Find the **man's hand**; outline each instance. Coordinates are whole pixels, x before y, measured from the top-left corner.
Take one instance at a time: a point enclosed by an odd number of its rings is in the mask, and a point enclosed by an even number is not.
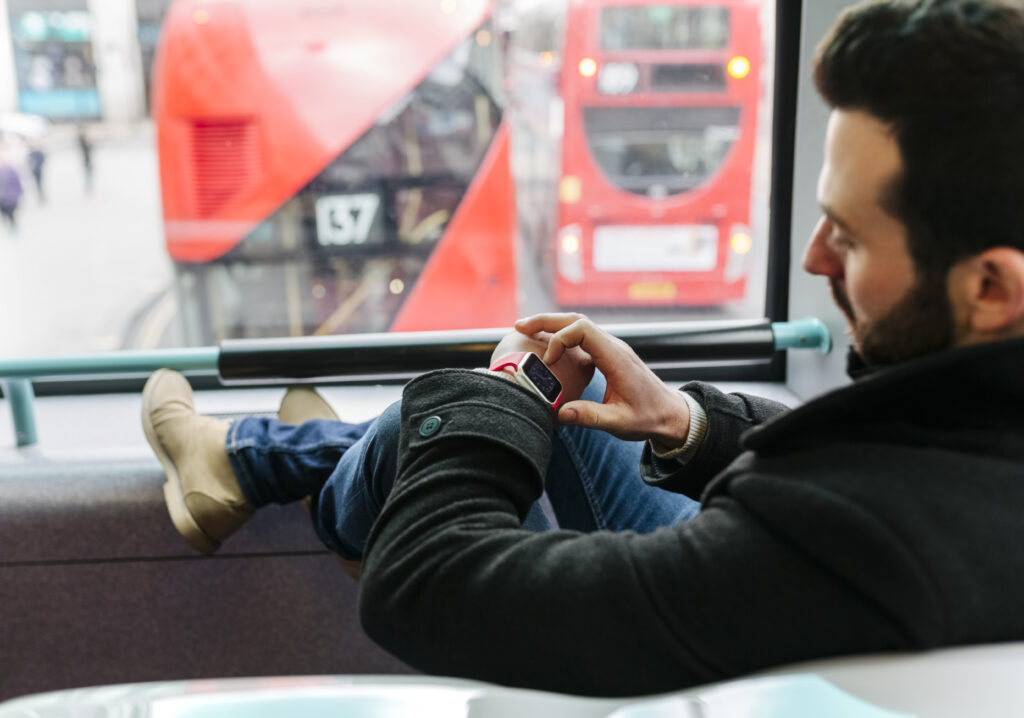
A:
[[[515,329],[527,336],[545,336],[547,340],[546,352],[540,356],[552,368],[570,352],[582,350],[607,379],[607,388],[603,404],[575,399],[562,404],[557,417],[561,422],[603,430],[625,440],[653,439],[663,447],[672,448],[684,445],[689,429],[689,408],[682,396],[667,387],[642,361],[626,343],[600,328],[583,314],[537,314],[516,322]]]
[[[594,366],[587,354],[579,349],[572,349],[562,354],[556,362],[545,362],[563,386],[563,402],[577,400],[593,377]],[[547,348],[549,334],[542,332],[527,335],[518,331],[512,331],[501,340],[492,354],[491,363],[508,354],[525,351],[532,352],[543,358]]]

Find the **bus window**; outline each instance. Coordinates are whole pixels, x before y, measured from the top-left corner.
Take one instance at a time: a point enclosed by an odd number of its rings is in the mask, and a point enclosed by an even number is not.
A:
[[[651,3],[642,5],[602,7],[600,15],[600,39],[601,49],[606,51],[625,50],[721,50],[727,47],[729,32],[729,8],[717,6],[678,6]]]
[[[110,4],[71,0],[8,0],[0,51],[9,55],[16,91],[0,101],[0,154],[18,170],[24,190],[16,228],[0,227],[1,300],[32,311],[7,315],[3,352],[13,356],[208,345],[227,339],[509,326],[518,316],[549,310],[584,311],[601,322],[755,318],[763,315],[766,280],[773,0],[335,0],[212,2],[201,0],[139,0]],[[89,57],[88,81],[71,89],[68,66],[50,83],[42,69],[66,55]],[[40,151],[44,157],[38,189],[32,176]]]
[[[739,134],[739,107],[688,107],[684,108],[644,107],[588,107],[583,109],[583,130],[593,159],[606,178],[619,188],[635,194],[645,195],[656,201],[700,187],[718,170]]]

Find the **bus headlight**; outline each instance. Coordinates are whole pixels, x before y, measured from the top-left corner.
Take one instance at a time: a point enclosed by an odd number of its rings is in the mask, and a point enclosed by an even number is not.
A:
[[[580,225],[569,225],[560,230],[557,237],[557,265],[558,273],[567,280],[574,283],[581,283],[583,279],[582,237]]]
[[[578,68],[581,76],[589,78],[594,76],[597,72],[598,67],[596,61],[591,58],[584,58],[579,63]]]
[[[628,94],[636,88],[639,78],[639,70],[637,64],[626,62],[606,63],[601,69],[598,79],[598,90],[603,94]]]
[[[749,272],[751,257],[751,251],[753,243],[749,227],[742,225],[733,225],[730,230],[729,237],[729,247],[723,277],[726,282],[734,282],[745,276]]]
[[[747,58],[740,56],[731,58],[727,65],[727,72],[734,78],[741,79],[747,76],[752,68],[750,62]]]
[[[748,233],[740,231],[733,234],[730,239],[730,247],[735,254],[743,255],[750,251],[752,244],[752,239]]]

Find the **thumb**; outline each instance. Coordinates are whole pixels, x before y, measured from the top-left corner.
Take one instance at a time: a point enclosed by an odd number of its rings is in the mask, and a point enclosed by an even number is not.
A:
[[[574,400],[566,403],[560,407],[557,418],[560,423],[574,425],[594,429],[599,429],[608,422],[604,414],[607,407],[600,403],[583,400]]]

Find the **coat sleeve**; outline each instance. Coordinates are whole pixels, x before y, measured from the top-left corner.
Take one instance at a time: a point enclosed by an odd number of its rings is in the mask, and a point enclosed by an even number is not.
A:
[[[520,520],[540,494],[551,440],[552,418],[543,403],[516,385],[469,372],[440,372],[412,381],[404,394],[399,469],[395,486],[367,542],[360,596],[360,614],[366,632],[387,650],[421,671],[546,690],[591,695],[637,695],[672,690],[794,660],[865,649],[865,645],[900,645],[903,634],[868,601],[863,601],[841,580],[776,536],[732,497],[718,494],[691,522],[650,534],[554,531],[533,533],[520,529]]]
[[[700,403],[707,413],[708,427],[704,440],[696,454],[684,463],[674,458],[660,458],[654,455],[649,442],[645,445],[641,460],[641,476],[647,484],[670,491],[684,494],[699,501],[707,484],[742,452],[741,437],[747,430],[788,411],[785,405],[765,398],[737,393],[728,395],[709,384],[701,382],[691,382],[681,387]]]

